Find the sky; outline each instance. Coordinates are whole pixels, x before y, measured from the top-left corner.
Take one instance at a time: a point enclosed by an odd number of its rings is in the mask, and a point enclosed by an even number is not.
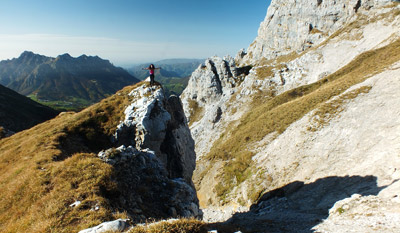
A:
[[[24,51],[30,51],[46,56],[55,57],[61,54],[68,53],[72,56],[77,57],[83,54],[100,57],[109,60],[116,65],[125,66],[171,58],[207,58],[215,55],[220,56],[230,55],[234,56],[242,48],[246,49],[256,37],[260,23],[264,20],[270,0],[151,0],[4,0],[0,0],[0,61],[17,57]]]

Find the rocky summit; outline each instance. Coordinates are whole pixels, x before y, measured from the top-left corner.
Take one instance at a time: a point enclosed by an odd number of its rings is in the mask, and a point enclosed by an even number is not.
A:
[[[173,96],[166,98],[161,86],[153,87],[143,84],[128,94],[133,99],[124,111],[125,115],[124,120],[120,122],[112,138],[112,143],[117,146],[99,152],[98,156],[104,161],[117,167],[116,171],[121,172],[122,182],[126,187],[121,190],[124,197],[119,200],[122,208],[130,208],[133,213],[139,212],[147,213],[140,210],[143,205],[133,200],[142,200],[152,207],[147,209],[149,216],[153,215],[161,217],[201,217],[202,213],[199,209],[196,193],[192,181],[192,177],[195,166],[194,142],[191,136],[179,97]],[[147,190],[135,194],[134,190]]]
[[[192,180],[192,176],[195,165],[194,141],[191,136],[180,100],[177,96],[165,97],[161,86],[149,86],[147,81],[133,86],[128,86],[114,95],[78,113],[64,112],[54,119],[41,124],[0,141],[0,159],[2,199],[0,201],[0,230],[20,232],[76,232],[87,228],[84,232],[97,232],[97,228],[109,229],[109,223],[100,224],[108,221],[120,229],[152,219],[163,219],[181,217],[192,217],[201,218],[202,214]]]
[[[247,50],[240,50],[236,57],[211,57],[192,74],[188,86],[181,96],[196,146],[197,161],[194,180],[206,221],[224,221],[225,226],[248,232],[399,232],[400,205],[398,194],[400,190],[399,108],[397,95],[400,57],[400,6],[398,1],[341,0],[337,1],[273,1],[261,26],[257,37]]]

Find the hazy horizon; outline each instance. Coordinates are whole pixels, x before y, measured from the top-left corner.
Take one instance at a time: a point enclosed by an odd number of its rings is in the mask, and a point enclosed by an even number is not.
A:
[[[264,19],[270,0],[255,0],[250,3],[237,0],[230,1],[226,0],[215,1],[205,0],[200,2],[173,0],[169,1],[155,0],[150,5],[147,1],[137,0],[123,0],[117,1],[101,0],[97,1],[93,0],[81,1],[77,0],[65,1],[59,1],[45,0],[34,2],[27,0],[17,0],[13,1],[0,2],[0,20],[7,23],[0,30],[0,61],[18,57],[24,51],[31,51],[37,54],[53,57],[66,53],[74,57],[84,54],[91,56],[98,56],[122,67],[149,62],[153,62],[165,59],[185,58],[202,59],[213,56],[235,55],[241,48],[247,48],[257,35],[258,27]]]

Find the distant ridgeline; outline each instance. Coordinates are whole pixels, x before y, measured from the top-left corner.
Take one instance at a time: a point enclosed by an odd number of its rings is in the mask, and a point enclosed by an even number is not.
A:
[[[161,83],[164,87],[167,95],[175,94],[176,95],[180,95],[186,87],[190,76],[193,72],[199,65],[203,63],[205,59],[167,59],[155,62],[154,61],[154,66],[163,68],[160,70],[156,70],[155,76],[156,80]],[[149,76],[147,70],[141,69],[147,67],[151,64],[149,62],[144,64],[137,65],[127,70],[131,73],[131,74],[141,80],[145,79]]]
[[[62,109],[73,110],[80,109],[111,95],[125,86],[133,84],[140,81],[121,68],[116,67],[107,60],[103,60],[97,56],[89,56],[83,55],[74,59],[68,54],[64,54],[54,58],[44,56],[25,51],[17,58],[0,62],[0,84],[12,89],[39,102],[57,109]]]

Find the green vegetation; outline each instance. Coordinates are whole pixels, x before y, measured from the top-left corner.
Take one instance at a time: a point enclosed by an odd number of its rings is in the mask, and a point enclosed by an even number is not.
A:
[[[339,214],[342,214],[346,211],[341,207],[336,210]]]
[[[38,99],[36,95],[29,95],[28,97],[33,100],[39,103],[59,111],[79,111],[89,106],[95,102],[80,98],[72,97],[69,98],[68,101],[58,100],[60,101],[54,100],[52,101],[48,100],[44,100]]]
[[[207,160],[219,160],[226,161],[222,175],[220,184],[216,189],[219,196],[223,198],[231,191],[233,187],[247,179],[252,173],[251,168],[252,158],[254,153],[251,149],[252,145],[271,133],[275,132],[279,134],[285,131],[288,126],[300,119],[309,112],[324,105],[331,98],[339,95],[352,86],[362,82],[373,75],[381,72],[395,62],[400,61],[400,40],[399,40],[384,47],[363,53],[357,57],[345,67],[313,84],[302,86],[286,92],[274,97],[262,98],[257,98],[260,96],[270,96],[270,93],[259,93],[258,96],[254,96],[256,103],[252,109],[240,119],[240,123],[237,127],[228,129],[214,144],[212,148],[206,157]],[[357,91],[361,93],[367,91],[367,89],[361,89]],[[357,95],[357,92],[345,97],[351,99],[351,95]]]
[[[174,95],[175,95],[179,96],[183,91],[186,87],[188,83],[189,79],[189,77],[185,78],[164,78],[159,81],[163,86],[164,89],[167,96]]]
[[[96,57],[90,57],[83,55],[77,58],[72,58],[67,54],[59,56],[56,58],[47,57],[28,52],[24,52],[19,58],[0,62],[0,81],[3,85],[31,98],[38,102],[62,111],[69,110],[80,110],[109,96],[124,87],[138,82],[139,80],[130,75],[127,71],[112,65],[109,61]]]
[[[163,85],[165,92],[167,96],[171,95],[175,95],[179,96],[187,86],[190,76],[195,70],[204,60],[202,59],[168,59],[160,61],[154,63],[157,67],[161,67],[163,69],[155,71],[155,80],[159,82]],[[142,80],[146,79],[149,75],[147,70],[141,69],[147,67],[151,64],[141,64],[143,65],[138,65],[131,68],[129,70],[130,73]]]

